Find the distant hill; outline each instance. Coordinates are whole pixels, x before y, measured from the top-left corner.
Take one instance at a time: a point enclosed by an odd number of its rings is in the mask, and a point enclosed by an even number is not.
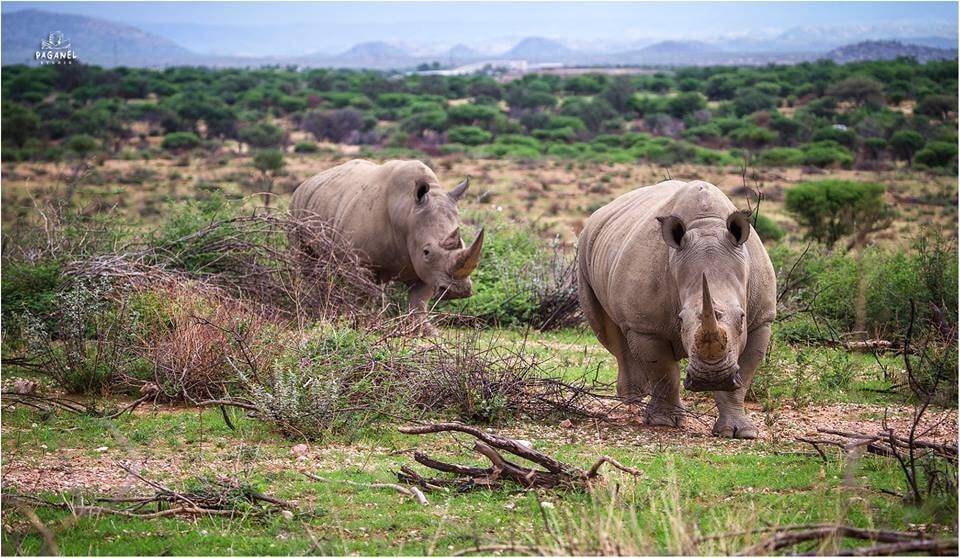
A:
[[[131,26],[100,19],[74,15],[60,14],[37,10],[23,10],[6,14],[2,17],[2,64],[29,63],[34,60],[34,54],[40,47],[40,42],[52,32],[59,31],[71,42],[72,48],[81,62],[105,66],[121,66],[156,67],[181,64],[197,64],[205,62],[202,57],[165,38],[148,33]]]
[[[913,40],[863,40],[858,38],[887,30],[876,26],[862,26],[854,28],[815,27],[796,27],[774,38],[756,39],[748,37],[713,41],[673,40],[657,42],[634,40],[614,46],[581,42],[578,49],[556,40],[540,37],[525,37],[498,56],[460,43],[446,51],[431,52],[418,46],[415,42],[405,43],[406,49],[384,41],[362,42],[341,53],[318,52],[302,55],[268,56],[244,56],[225,54],[234,51],[227,46],[217,54],[200,54],[162,36],[127,25],[102,19],[30,9],[4,13],[2,20],[2,64],[32,63],[40,42],[52,32],[61,31],[81,62],[104,66],[162,67],[180,65],[251,67],[270,65],[381,69],[411,69],[422,63],[438,62],[444,65],[457,66],[495,60],[524,60],[533,64],[554,63],[570,65],[649,65],[653,66],[790,64],[827,58],[841,63],[869,60],[885,60],[903,56],[913,57],[922,62],[957,58],[957,48],[938,48],[938,45],[955,46],[955,40],[943,36],[951,31],[947,28],[917,29],[913,27],[891,28],[887,37],[901,37],[904,33],[917,34],[925,30],[930,33]],[[230,30],[220,25],[207,43],[219,44],[218,40]],[[191,36],[203,35],[204,25],[191,26]],[[199,39],[191,44],[204,43]]]
[[[565,62],[573,58],[578,57],[579,53],[557,41],[539,37],[529,37],[522,40],[509,50],[500,55],[500,58],[509,59],[521,59],[533,62]]]
[[[887,41],[866,41],[835,48],[818,58],[832,60],[838,63],[847,63],[874,60],[890,60],[900,57],[911,57],[922,63],[939,60],[957,59],[958,55],[957,49],[944,49],[912,44],[905,44],[899,41],[891,40]]]

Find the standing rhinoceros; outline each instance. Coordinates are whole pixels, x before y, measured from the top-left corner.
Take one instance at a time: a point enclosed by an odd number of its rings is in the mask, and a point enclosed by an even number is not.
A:
[[[365,160],[352,160],[308,178],[294,192],[290,209],[295,218],[318,217],[326,221],[357,249],[381,281],[396,280],[410,285],[409,306],[411,311],[424,313],[429,300],[438,292],[445,298],[464,298],[473,294],[469,275],[478,264],[483,242],[483,230],[468,249],[460,239],[457,203],[470,184],[467,179],[449,192],[441,191],[439,180],[431,169],[419,161],[389,161],[381,165]],[[430,333],[436,332],[424,316],[424,329]]]
[[[739,211],[716,186],[702,181],[685,182],[673,180],[631,191],[593,213],[579,238],[578,274],[580,303],[590,324],[602,344],[616,357],[618,364],[618,396],[632,402],[647,394],[652,396],[646,407],[646,423],[653,425],[680,426],[683,410],[679,395],[680,359],[689,356],[684,387],[693,391],[713,391],[719,414],[712,433],[723,437],[756,438],[757,430],[744,413],[744,395],[767,349],[776,308],[775,272],[760,239],[752,231],[748,212]]]

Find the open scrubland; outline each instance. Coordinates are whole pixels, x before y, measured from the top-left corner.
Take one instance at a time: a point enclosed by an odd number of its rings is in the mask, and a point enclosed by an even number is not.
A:
[[[956,63],[899,63],[695,69],[638,76],[533,76],[503,85],[493,79],[387,76],[370,72],[44,69],[4,68],[3,101],[3,548],[9,554],[542,554],[955,552],[957,532],[957,245]],[[748,395],[748,413],[761,430],[756,441],[712,438],[713,398],[685,392],[685,429],[643,426],[641,409],[615,400],[616,363],[579,319],[571,264],[577,235],[589,214],[626,191],[667,178],[710,180],[754,218],[778,274],[778,314],[772,346]],[[421,157],[450,187],[469,175],[473,185],[460,207],[467,239],[483,225],[488,234],[472,298],[436,304],[439,338],[418,338],[395,289],[379,286],[355,264],[357,255],[329,235],[326,256],[306,261],[287,249],[289,194],[305,177],[355,157]],[[398,428],[453,421],[479,427],[587,472],[600,457],[612,458],[590,481],[531,488],[494,474],[441,473],[424,465],[432,460],[490,468],[469,433],[410,434]]]

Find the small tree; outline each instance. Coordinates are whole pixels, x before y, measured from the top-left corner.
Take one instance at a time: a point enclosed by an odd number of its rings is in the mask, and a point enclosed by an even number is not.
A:
[[[893,151],[895,156],[899,159],[907,161],[908,165],[912,164],[914,155],[922,148],[925,142],[923,137],[917,132],[910,130],[902,130],[893,134],[890,139],[889,144]]]
[[[195,148],[200,145],[200,139],[194,132],[173,132],[165,136],[162,143],[162,148],[176,152],[181,152]]]
[[[915,112],[934,118],[941,120],[946,120],[949,116],[951,112],[957,112],[957,101],[956,97],[945,95],[928,95],[921,100],[917,106]]]
[[[885,187],[880,184],[855,182],[840,180],[827,180],[800,184],[786,191],[785,207],[807,231],[806,236],[831,247],[842,237],[852,234],[856,235],[848,249],[862,244],[869,233],[889,227],[892,216],[892,210],[884,199]]]
[[[268,194],[265,198],[265,206],[269,207],[271,197],[275,179],[282,171],[285,165],[283,154],[280,150],[273,149],[258,152],[254,157],[253,166],[260,172],[264,190]]]
[[[91,160],[100,148],[99,142],[92,136],[85,134],[79,134],[73,136],[68,140],[64,144],[70,159],[74,161],[73,169],[71,176],[66,185],[66,190],[64,202],[66,206],[69,206],[76,191],[84,175],[91,167]]]
[[[883,85],[879,82],[873,79],[865,77],[850,77],[828,87],[826,94],[839,100],[848,100],[854,102],[857,106],[867,103],[878,105],[883,103]]]

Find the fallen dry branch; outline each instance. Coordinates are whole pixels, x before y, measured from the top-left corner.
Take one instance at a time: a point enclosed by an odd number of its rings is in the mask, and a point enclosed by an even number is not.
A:
[[[397,478],[402,482],[419,485],[428,488],[432,485],[441,486],[455,486],[461,490],[479,486],[499,486],[502,481],[509,480],[527,488],[587,488],[598,478],[601,467],[605,462],[635,477],[643,474],[636,469],[625,466],[606,456],[602,457],[586,471],[575,466],[567,464],[534,449],[529,444],[484,431],[476,427],[454,422],[399,427],[401,433],[417,435],[445,432],[460,432],[476,437],[473,449],[491,462],[492,467],[484,468],[459,465],[442,462],[418,452],[413,457],[418,463],[439,471],[461,475],[458,479],[427,479],[407,468],[402,468]],[[517,464],[507,459],[504,453],[540,466],[543,470]]]
[[[336,482],[365,488],[380,489],[389,489],[413,498],[421,505],[428,505],[429,502],[423,492],[415,486],[404,486],[393,483],[363,483],[347,480],[337,480],[329,479],[312,474],[308,472],[303,472],[304,475],[310,479],[322,482]]]
[[[94,499],[95,505],[86,504],[83,500],[75,502],[63,497],[51,500],[23,494],[3,493],[3,500],[18,504],[67,510],[74,515],[111,515],[141,519],[155,519],[174,516],[232,516],[265,510],[261,504],[265,503],[277,508],[294,509],[291,503],[263,494],[243,484],[228,480],[207,481],[203,487],[190,492],[176,491],[158,482],[146,478],[125,464],[117,462],[116,465],[138,480],[154,490],[153,494],[140,497],[100,497]],[[155,507],[157,511],[146,511],[147,506]]]
[[[836,437],[826,438],[796,437],[797,441],[810,444],[825,462],[827,457],[821,446],[836,446],[847,452],[859,447],[864,446],[867,452],[884,457],[896,457],[898,449],[914,450],[924,450],[936,456],[956,464],[958,452],[956,445],[945,443],[939,443],[906,438],[894,435],[891,431],[881,432],[870,434],[844,431],[828,428],[817,428],[818,433]]]
[[[887,543],[887,549],[892,545],[907,545],[921,543],[928,545],[935,542],[956,548],[956,539],[941,541],[929,541],[923,533],[859,528],[841,525],[813,525],[809,526],[790,526],[772,529],[772,534],[760,542],[743,550],[739,555],[751,556],[756,555],[767,555],[773,552],[805,543],[847,538],[882,543]],[[865,553],[853,555],[883,555],[877,552],[878,546],[850,550],[853,552],[860,551]],[[741,536],[745,533],[738,533],[737,536]]]

